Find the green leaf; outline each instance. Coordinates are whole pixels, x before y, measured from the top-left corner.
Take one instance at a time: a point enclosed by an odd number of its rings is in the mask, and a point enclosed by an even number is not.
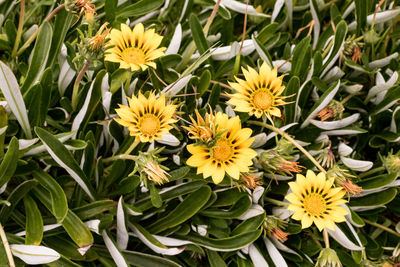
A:
[[[28,118],[28,116],[24,100],[21,93],[17,80],[11,69],[0,60],[0,88],[6,101],[12,112],[14,114],[22,128],[27,138],[32,138],[31,130]]]
[[[390,174],[385,174],[376,176],[366,179],[365,179],[358,183],[358,185],[362,187],[364,191],[365,190],[369,190],[383,187],[391,183],[396,179],[397,175],[397,173],[394,173]]]
[[[116,203],[114,201],[110,200],[98,200],[100,201],[95,201],[90,203],[73,209],[73,212],[82,220],[87,220],[97,216],[116,207]]]
[[[193,192],[205,184],[205,182],[203,181],[191,181],[193,182],[188,182],[178,186],[175,188],[171,190],[164,192],[160,194],[161,197],[163,202],[180,196],[183,195]],[[149,202],[149,197],[142,199],[135,203],[134,206],[138,208],[140,210],[144,211],[152,207],[152,205],[150,201]]]
[[[3,205],[0,211],[0,223],[5,224],[9,218],[10,215],[16,207],[21,199],[33,188],[37,185],[37,181],[33,180],[29,180],[23,182],[16,187],[11,193],[8,197],[7,200],[12,205],[10,206]]]
[[[154,207],[159,208],[162,206],[162,200],[159,193],[158,189],[156,188],[154,183],[153,182],[149,182],[148,185],[149,186],[151,202]]]
[[[400,86],[396,86],[396,87],[389,89],[389,90],[385,96],[385,98],[374,108],[370,111],[369,115],[372,116],[373,116],[379,113],[388,109],[394,105],[399,101],[400,97]]]
[[[35,130],[36,133],[41,140],[45,146],[47,150],[54,160],[70,174],[73,179],[77,182],[93,201],[95,198],[95,193],[85,174],[79,166],[68,149],[55,137],[51,134],[42,128],[36,127]]]
[[[299,91],[300,85],[300,79],[296,76],[292,76],[288,83],[288,84],[285,90],[284,95],[287,96],[295,94]],[[289,124],[293,122],[294,122],[295,116],[295,103],[289,103],[284,106],[285,118],[286,123]],[[292,99],[290,98],[286,101],[288,102]]]
[[[369,2],[371,1],[365,0],[355,0],[356,17],[357,25],[357,35],[360,35],[361,31],[362,28],[363,30],[366,24],[369,8]]]
[[[244,233],[249,232],[255,229],[258,229],[262,223],[263,223],[266,216],[266,214],[264,213],[250,218],[244,221],[237,226],[231,233],[232,237],[233,236]]]
[[[101,70],[96,76],[95,80],[93,81],[89,90],[88,91],[83,105],[76,116],[73,122],[71,130],[74,131],[79,129],[79,130],[83,131],[88,123],[96,108],[102,96],[102,85],[103,79],[106,73],[106,70]],[[83,97],[81,94],[79,97]]]
[[[186,197],[175,209],[171,211],[164,217],[151,224],[149,227],[149,231],[155,234],[167,229],[178,225],[184,222],[189,219],[197,213],[207,202],[211,194],[211,189],[207,186],[203,186],[197,190]]]
[[[37,82],[44,71],[49,54],[52,40],[53,32],[50,23],[45,21],[42,25],[36,40],[33,50],[32,60],[29,66],[28,72],[25,79],[21,89],[22,94],[25,95],[28,90],[30,89],[33,84]]]
[[[138,16],[144,15],[157,9],[164,3],[164,0],[141,0],[118,11],[117,12],[117,17],[121,17],[125,18],[129,17]]]
[[[209,48],[202,28],[199,20],[197,16],[192,13],[189,18],[189,23],[193,39],[200,54],[204,54]]]
[[[349,203],[351,207],[365,207],[378,206],[386,204],[393,200],[397,193],[397,189],[395,188],[389,188],[389,189],[376,193],[367,195],[362,197],[354,198],[351,199],[350,203]]]
[[[267,62],[267,63],[271,68],[273,67],[272,58],[267,49],[257,37],[252,36],[253,43],[258,54],[263,61]]]
[[[230,219],[238,218],[242,215],[249,209],[251,205],[251,201],[249,197],[245,195],[236,202],[229,210],[215,209],[208,209],[200,212],[201,215],[213,218]]]
[[[76,214],[69,210],[68,211],[68,212],[62,223],[63,226],[66,231],[73,241],[80,247],[84,247],[89,246],[93,244],[93,237],[89,229],[80,219]]]
[[[0,187],[1,187],[9,181],[12,176],[13,176],[17,166],[17,162],[19,149],[19,144],[17,138],[13,137],[11,140],[10,144],[6,153],[0,165]]]
[[[214,238],[205,237],[198,235],[191,235],[181,236],[186,240],[191,241],[201,246],[207,247],[209,249],[217,251],[234,251],[244,247],[250,244],[259,238],[262,232],[261,230],[254,230],[256,231],[251,231],[230,237],[226,238],[212,239]]]
[[[61,186],[57,183],[55,179],[45,172],[40,169],[33,172],[33,177],[50,193],[51,197],[51,209],[53,214],[56,218],[58,223],[62,222],[67,214],[68,210],[67,198]]]
[[[279,26],[277,22],[273,22],[275,23],[268,24],[261,30],[257,36],[257,38],[260,42],[261,44],[265,44],[268,40],[274,36]]]
[[[80,247],[85,247],[91,245],[93,242],[93,237],[89,229],[81,220],[75,213],[70,210],[68,210],[66,215],[63,221],[62,220],[62,225],[65,230],[74,242]],[[51,197],[47,191],[43,187],[39,186],[33,189],[36,198],[38,198],[46,207],[49,210],[53,213],[51,202]]]
[[[211,79],[211,72],[207,69],[204,71],[203,71],[200,77],[199,83],[197,89],[198,97],[201,97],[206,91],[209,88]]]
[[[211,267],[223,267],[227,266],[225,262],[222,258],[218,253],[218,252],[210,250],[206,250],[208,261]]]
[[[118,0],[107,0],[109,1],[105,1],[105,3],[104,7],[106,20],[110,23],[111,23],[114,21],[116,14],[118,2]]]
[[[57,62],[61,47],[64,41],[68,31],[70,29],[71,25],[76,18],[75,17],[71,12],[69,12],[65,9],[58,11],[56,18],[55,16],[54,29],[54,33],[51,44],[51,48],[49,54],[47,62],[46,67],[51,67]]]
[[[122,253],[128,263],[135,266],[142,267],[150,267],[148,266],[157,267],[179,267],[180,265],[171,260],[164,258],[152,255],[134,251],[122,251]]]
[[[29,196],[25,196],[24,201],[25,210],[26,218],[26,222],[25,229],[26,233],[25,242],[26,245],[40,245],[41,242],[43,237],[43,222],[42,217],[40,211],[37,206],[35,201]]]
[[[295,48],[293,54],[291,73],[291,75],[296,76],[297,76],[302,80],[306,77],[308,68],[309,68],[311,60],[311,47],[310,42],[311,38],[312,37],[308,36],[302,40]]]

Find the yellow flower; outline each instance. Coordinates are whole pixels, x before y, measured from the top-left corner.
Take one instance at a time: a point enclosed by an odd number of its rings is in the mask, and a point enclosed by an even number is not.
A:
[[[189,166],[197,167],[197,174],[203,173],[204,179],[211,176],[215,184],[221,183],[226,173],[236,180],[239,180],[241,172],[249,172],[249,166],[252,165],[252,160],[257,154],[253,149],[249,148],[255,139],[250,137],[253,131],[249,128],[241,128],[241,122],[238,116],[230,118],[225,114],[218,112],[215,116],[215,122],[219,136],[215,141],[212,147],[209,147],[203,143],[192,144],[187,146],[188,151],[193,155],[186,161]]]
[[[285,88],[282,84],[283,75],[277,78],[277,68],[271,69],[265,61],[261,66],[259,74],[255,69],[248,67],[248,70],[242,68],[245,80],[235,77],[237,83],[233,83],[229,82],[229,85],[237,92],[231,95],[231,99],[227,103],[237,106],[233,109],[240,112],[246,112],[259,118],[264,114],[265,114],[270,121],[272,116],[281,117],[281,111],[277,106],[288,104],[282,100],[290,96],[280,96]]]
[[[100,51],[103,49],[105,40],[106,38],[109,33],[110,29],[107,28],[108,22],[105,22],[100,28],[94,37],[89,40],[89,42],[90,50],[95,51]]]
[[[172,118],[177,107],[176,105],[165,105],[165,94],[161,95],[157,100],[155,94],[151,92],[148,99],[139,92],[139,97],[132,96],[129,100],[129,106],[119,105],[120,109],[116,109],[117,114],[119,115],[120,119],[115,119],[118,123],[128,128],[131,136],[136,136],[136,140],[140,140],[142,142],[152,142],[155,140],[161,140],[163,135],[168,134],[172,127],[170,124],[176,123],[176,120]]]
[[[164,55],[163,51],[167,48],[164,47],[158,48],[163,38],[163,37],[157,34],[154,29],[147,30],[145,31],[143,26],[140,22],[131,30],[129,26],[125,24],[121,24],[121,31],[114,29],[111,30],[110,37],[109,46],[106,52],[108,52],[105,57],[105,61],[120,63],[120,68],[129,69],[136,71],[141,69],[146,70],[149,66],[156,69],[156,64],[152,61]]]
[[[216,132],[215,117],[212,113],[212,112],[206,114],[205,119],[203,119],[197,109],[195,110],[196,116],[196,120],[191,116],[189,116],[192,122],[192,125],[187,127],[183,126],[184,129],[188,131],[188,136],[189,138],[194,140],[198,140],[206,144],[213,141],[216,136]]]
[[[319,173],[317,176],[313,171],[308,170],[305,178],[303,175],[297,174],[296,182],[290,182],[289,185],[293,193],[288,194],[285,198],[290,202],[288,209],[294,212],[292,218],[296,220],[301,220],[302,228],[306,228],[311,226],[313,222],[321,232],[325,228],[333,230],[335,229],[335,222],[344,222],[345,218],[344,215],[348,214],[347,210],[339,205],[346,203],[347,201],[341,198],[346,194],[342,187],[333,187],[334,179],[327,180],[324,173]]]

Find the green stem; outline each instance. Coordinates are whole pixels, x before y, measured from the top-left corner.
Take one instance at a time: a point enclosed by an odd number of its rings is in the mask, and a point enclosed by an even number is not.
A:
[[[15,41],[11,56],[13,58],[15,58],[18,50],[18,46],[19,46],[22,34],[23,26],[24,22],[25,8],[25,0],[21,0],[20,6],[19,23],[18,27]]]
[[[77,106],[78,98],[78,91],[80,83],[86,71],[89,67],[90,63],[90,61],[91,60],[87,59],[84,65],[80,71],[74,83],[74,85],[72,95],[72,106],[73,110],[75,110]]]
[[[325,246],[326,248],[330,248],[329,240],[329,236],[326,228],[325,227],[323,231],[323,235]]]
[[[21,55],[26,49],[36,38],[43,24],[31,35],[31,36],[23,45],[18,51],[17,54],[17,56]],[[51,20],[59,11],[65,7],[65,4],[62,4],[60,5],[52,11],[44,21],[45,22],[47,22]]]
[[[285,207],[289,205],[289,203],[288,203],[274,199],[268,197],[264,197],[264,200],[276,205],[280,206],[284,206]]]
[[[358,176],[361,179],[375,173],[385,170],[385,167],[384,166],[380,166],[382,167],[375,168],[366,172],[363,173]]]
[[[0,224],[0,235],[4,248],[5,249],[9,264],[10,267],[15,267],[15,265],[12,253],[6,236],[5,232],[1,223]]]
[[[278,128],[275,127],[266,123],[261,122],[257,121],[248,121],[249,124],[252,124],[264,127],[279,134],[285,138],[299,149],[306,157],[310,159],[310,161],[314,163],[314,164],[321,172],[326,173],[325,169],[320,165],[310,153],[299,144],[291,137],[286,133]]]
[[[125,152],[124,155],[129,155],[140,142],[141,141],[135,140],[131,145]]]
[[[136,160],[137,158],[137,156],[131,155],[120,154],[120,155],[113,156],[108,158],[103,159],[103,163],[108,163],[119,159]]]
[[[400,238],[400,233],[397,232],[389,228],[384,226],[377,223],[372,222],[364,218],[363,217],[364,222],[365,222],[371,225],[381,229],[396,236]]]

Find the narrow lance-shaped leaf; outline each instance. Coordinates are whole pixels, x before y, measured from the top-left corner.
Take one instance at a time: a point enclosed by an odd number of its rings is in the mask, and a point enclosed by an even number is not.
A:
[[[43,221],[42,216],[39,209],[38,208],[35,201],[29,196],[26,196],[24,199],[25,212],[26,216],[26,233],[25,244],[28,245],[40,245],[43,235]]]
[[[0,88],[7,103],[13,113],[17,119],[23,130],[27,138],[31,139],[32,137],[31,130],[28,118],[28,116],[24,100],[20,91],[18,83],[15,76],[10,68],[1,61],[0,62]]]
[[[34,129],[36,133],[41,140],[45,146],[48,152],[56,162],[68,172],[71,176],[82,188],[88,195],[92,200],[95,200],[95,195],[94,190],[87,178],[85,174],[71,154],[65,146],[55,137],[44,129],[38,127]]]
[[[16,169],[18,156],[19,146],[18,139],[14,137],[13,137],[8,148],[7,152],[4,157],[0,165],[0,187],[1,187],[8,182],[14,173]]]
[[[53,177],[46,173],[42,170],[38,170],[33,172],[33,177],[50,193],[51,197],[51,209],[53,214],[56,218],[58,223],[62,222],[67,214],[68,210],[67,198],[62,188]]]
[[[53,32],[51,26],[49,22],[44,22],[41,27],[34,46],[32,58],[24,83],[21,88],[21,92],[25,95],[25,93],[29,90],[32,85],[38,81],[45,68],[48,57],[50,50],[52,39]]]
[[[117,17],[130,17],[144,15],[159,8],[164,2],[164,0],[141,0],[118,11],[117,12]]]
[[[168,213],[168,215],[158,220],[149,226],[150,232],[154,233],[158,233],[162,231],[180,224],[184,222],[196,214],[207,202],[211,194],[211,189],[207,186],[203,186],[185,198],[175,209]]]
[[[183,238],[194,243],[209,249],[216,251],[222,251],[226,252],[233,251],[240,249],[254,242],[261,234],[262,230],[254,230],[256,231],[251,231],[231,237],[215,239],[207,237],[190,235],[180,237]]]

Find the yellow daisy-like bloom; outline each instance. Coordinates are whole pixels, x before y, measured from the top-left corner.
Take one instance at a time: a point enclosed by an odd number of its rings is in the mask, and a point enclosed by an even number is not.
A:
[[[168,134],[172,127],[170,124],[176,123],[176,120],[172,118],[177,107],[176,105],[166,105],[165,100],[165,94],[161,95],[158,100],[152,91],[148,99],[139,92],[139,97],[132,96],[129,100],[129,106],[119,105],[120,109],[116,109],[117,114],[119,115],[120,119],[115,119],[118,123],[128,128],[131,136],[136,136],[136,140],[143,142],[152,142],[155,140],[161,140],[163,135]]]
[[[241,172],[249,172],[249,166],[253,164],[252,160],[257,154],[253,149],[249,148],[255,139],[250,137],[253,131],[249,128],[241,128],[241,122],[238,116],[230,118],[225,114],[218,112],[215,116],[215,122],[217,126],[219,136],[212,147],[207,147],[204,143],[191,144],[187,146],[188,151],[193,155],[185,162],[190,166],[197,167],[197,174],[203,173],[204,178],[212,177],[214,183],[218,184],[222,181],[226,173],[236,180],[239,180]]]
[[[163,38],[163,37],[157,34],[154,29],[146,30],[145,32],[143,24],[139,23],[131,30],[129,26],[125,24],[121,24],[121,31],[115,29],[111,29],[109,45],[110,45],[106,51],[105,60],[112,62],[120,63],[120,68],[129,69],[133,71],[141,70],[145,70],[149,67],[156,68],[156,64],[152,61],[164,55],[165,47],[158,48]]]
[[[235,106],[234,110],[241,112],[246,112],[259,118],[264,114],[271,120],[271,116],[281,117],[281,111],[277,106],[288,104],[282,100],[290,96],[280,96],[285,88],[282,84],[283,75],[279,77],[277,75],[277,68],[271,69],[265,61],[260,68],[259,74],[255,69],[248,67],[248,70],[242,68],[245,80],[235,77],[237,83],[228,82],[229,84],[236,92],[230,96],[232,97],[227,103],[231,104]]]
[[[342,187],[333,187],[334,178],[327,180],[324,173],[319,173],[317,176],[313,171],[308,170],[305,178],[302,174],[297,174],[296,178],[296,182],[290,182],[289,185],[293,193],[288,194],[285,198],[291,203],[287,208],[295,213],[291,217],[296,220],[301,220],[302,228],[306,228],[311,226],[313,222],[321,232],[325,227],[333,231],[335,228],[335,222],[345,222],[345,216],[348,213],[346,209],[339,205],[346,203],[347,201],[341,198],[347,193]]]

